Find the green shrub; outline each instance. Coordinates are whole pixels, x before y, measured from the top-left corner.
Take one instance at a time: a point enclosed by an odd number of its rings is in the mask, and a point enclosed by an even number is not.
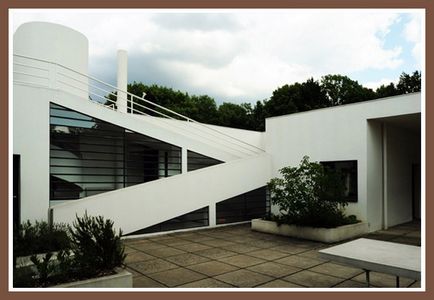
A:
[[[273,204],[279,207],[280,216],[268,216],[280,224],[284,223],[316,227],[334,227],[350,223],[354,221],[345,216],[343,210],[347,203],[344,198],[344,192],[345,188],[340,174],[335,172],[325,171],[324,167],[319,163],[309,161],[309,157],[305,156],[298,167],[285,167],[278,171],[282,174],[282,178],[274,178],[267,184],[270,191],[272,205]]]
[[[22,267],[14,268],[14,287],[43,287],[76,280],[81,280],[113,273],[114,268],[121,266],[126,256],[120,239],[122,231],[117,235],[113,228],[113,221],[106,220],[102,217],[89,217],[86,213],[83,218],[78,217],[71,228],[64,225],[53,225],[53,228],[61,229],[62,235],[58,234],[46,229],[44,222],[38,222],[33,226],[29,221],[21,226],[21,231],[17,230],[18,235],[14,239],[14,264],[17,254],[28,253],[34,251],[30,258],[35,267]],[[40,237],[42,241],[49,241],[46,247],[30,245],[32,241],[35,242],[36,237]],[[49,239],[54,237],[62,236],[60,244]],[[28,251],[23,251],[25,244],[32,246]],[[54,253],[50,250],[57,250],[56,259],[51,259]],[[38,257],[36,253],[47,251],[42,257]]]
[[[109,220],[104,220],[103,216],[94,217],[90,217],[86,214],[81,218],[77,217],[70,232],[72,240],[72,250],[74,254],[74,262],[76,267],[84,277],[92,277],[100,273],[112,272],[115,267],[121,266],[126,256],[123,246],[120,239],[122,231],[117,235],[113,228],[113,221]]]
[[[61,250],[64,249],[68,249],[70,245],[70,240],[68,234],[68,226],[64,224],[54,224],[50,226],[46,221],[36,221],[34,225],[28,221],[17,226],[19,227],[14,226],[13,243],[14,255],[19,256],[26,256],[39,253],[43,253]]]

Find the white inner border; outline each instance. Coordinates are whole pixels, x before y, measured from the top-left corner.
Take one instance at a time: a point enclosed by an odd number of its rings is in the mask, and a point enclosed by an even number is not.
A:
[[[361,288],[130,288],[126,289],[118,288],[77,288],[73,289],[61,288],[13,288],[13,284],[12,253],[13,249],[12,242],[12,222],[13,216],[12,209],[13,199],[12,167],[13,158],[13,70],[13,36],[14,32],[13,27],[14,14],[47,11],[54,14],[58,14],[63,12],[86,13],[111,13],[115,10],[119,14],[137,13],[138,10],[145,10],[151,13],[228,13],[232,12],[255,13],[259,11],[264,14],[271,13],[282,12],[295,9],[253,9],[249,9],[8,9],[9,19],[9,50],[8,57],[9,77],[8,86],[9,90],[8,105],[8,192],[8,268],[8,287],[9,291],[43,292],[57,292],[61,291],[76,292],[99,292],[103,291],[118,292],[131,292],[146,291],[153,292],[157,291],[172,292],[202,292],[206,291],[223,292],[243,292],[247,291],[270,292],[280,292],[284,291],[297,292],[303,291],[316,292],[346,292],[350,291],[377,292],[385,292],[398,291],[403,292],[426,291],[426,242],[425,238],[426,230],[426,204],[426,155],[425,151],[426,143],[426,106],[425,104],[426,100],[425,89],[426,85],[425,72],[425,39],[426,35],[425,28],[425,23],[426,9],[327,9],[327,12],[340,11],[372,11],[385,10],[397,13],[412,13],[419,12],[421,15],[421,68],[422,73],[421,106],[421,214],[421,261],[422,265],[421,288],[373,288],[369,289]],[[320,11],[326,9],[297,9],[301,11]]]

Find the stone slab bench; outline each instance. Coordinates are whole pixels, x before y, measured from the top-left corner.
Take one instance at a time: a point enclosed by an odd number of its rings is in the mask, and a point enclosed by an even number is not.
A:
[[[319,251],[320,257],[325,259],[342,263],[365,270],[367,283],[370,287],[369,271],[374,271],[389,274],[396,276],[396,284],[399,288],[399,277],[403,277],[420,280],[421,276],[421,248],[417,246],[413,246],[390,242],[362,238],[352,241],[328,248]]]

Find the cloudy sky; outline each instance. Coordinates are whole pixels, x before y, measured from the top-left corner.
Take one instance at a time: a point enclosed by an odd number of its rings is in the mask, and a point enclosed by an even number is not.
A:
[[[47,21],[62,24],[78,30],[88,37],[91,75],[113,84],[116,77],[116,49],[127,49],[129,57],[129,82],[140,81],[146,84],[157,84],[194,94],[207,94],[215,98],[217,102],[252,102],[268,98],[277,87],[296,82],[302,82],[311,77],[318,79],[327,74],[339,74],[346,75],[368,87],[375,88],[383,83],[396,82],[403,71],[408,73],[422,69],[423,49],[423,10],[302,10],[298,9],[276,10],[147,10],[11,10],[11,28],[14,32],[20,24],[31,21]]]

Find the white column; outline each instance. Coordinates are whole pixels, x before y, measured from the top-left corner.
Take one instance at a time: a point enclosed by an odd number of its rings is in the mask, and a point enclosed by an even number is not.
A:
[[[216,226],[216,205],[217,204],[213,203],[209,205],[209,226],[212,227]]]
[[[181,173],[186,173],[188,172],[187,157],[187,148],[183,147],[181,149]]]
[[[387,173],[387,166],[388,168],[387,159],[387,128],[385,123],[383,123],[382,126],[382,141],[383,143],[382,148],[383,174],[383,229],[388,229],[388,194]]]
[[[118,90],[117,99],[117,110],[126,113],[127,111],[127,95],[125,92],[127,91],[127,75],[128,69],[127,50],[118,50],[117,55],[117,86]],[[119,90],[126,91],[121,93]]]

